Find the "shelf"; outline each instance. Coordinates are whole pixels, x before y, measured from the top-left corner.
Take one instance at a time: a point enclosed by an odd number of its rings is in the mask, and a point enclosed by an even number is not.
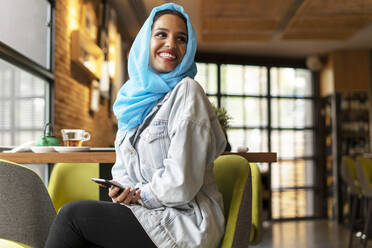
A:
[[[344,184],[341,177],[342,156],[354,156],[363,152],[369,147],[369,112],[367,108],[366,100],[368,97],[367,91],[363,92],[337,93],[322,99],[322,113],[324,113],[321,129],[324,134],[322,143],[324,144],[324,164],[325,190],[327,197],[328,217],[337,219],[341,223],[345,217],[343,213],[343,208],[347,202],[347,195],[342,191]]]
[[[86,35],[82,31],[78,30],[74,30],[71,34],[71,61],[78,66],[87,74],[93,79],[101,79],[101,69],[104,58],[104,54],[100,47],[97,46],[93,40]]]
[[[341,134],[341,138],[344,139],[359,139],[363,138],[365,139],[369,139],[369,133],[367,132],[360,133],[348,132],[347,133],[343,132]]]

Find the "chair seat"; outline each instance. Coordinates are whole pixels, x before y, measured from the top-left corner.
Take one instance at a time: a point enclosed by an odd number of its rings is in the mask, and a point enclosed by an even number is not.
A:
[[[0,248],[32,248],[32,247],[15,241],[12,241],[4,239],[0,239]]]

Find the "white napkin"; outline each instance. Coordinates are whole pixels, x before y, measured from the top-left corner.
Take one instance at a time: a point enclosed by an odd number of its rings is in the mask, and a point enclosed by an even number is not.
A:
[[[24,152],[31,151],[30,147],[35,145],[36,142],[34,141],[30,141],[25,143],[24,143],[10,150],[4,151],[2,152],[7,153],[11,153]]]

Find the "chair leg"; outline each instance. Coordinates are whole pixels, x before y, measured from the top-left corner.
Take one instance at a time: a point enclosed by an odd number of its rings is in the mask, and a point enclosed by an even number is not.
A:
[[[364,237],[365,237],[363,241],[363,247],[365,248],[367,247],[369,230],[369,223],[371,222],[372,212],[372,203],[370,198],[367,198],[368,211],[366,220],[364,228]]]
[[[357,196],[351,195],[352,199],[352,203],[350,207],[351,207],[350,224],[350,231],[349,244],[349,248],[352,248],[353,232],[355,221],[357,209],[358,208],[357,203]]]

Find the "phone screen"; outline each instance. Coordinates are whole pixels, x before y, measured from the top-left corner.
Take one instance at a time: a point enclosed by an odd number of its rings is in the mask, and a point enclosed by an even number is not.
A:
[[[106,187],[107,188],[111,187],[112,186],[118,187],[120,189],[118,193],[119,195],[125,188],[122,187],[122,186],[108,180],[104,179],[96,178],[92,178],[92,182],[93,181]]]

